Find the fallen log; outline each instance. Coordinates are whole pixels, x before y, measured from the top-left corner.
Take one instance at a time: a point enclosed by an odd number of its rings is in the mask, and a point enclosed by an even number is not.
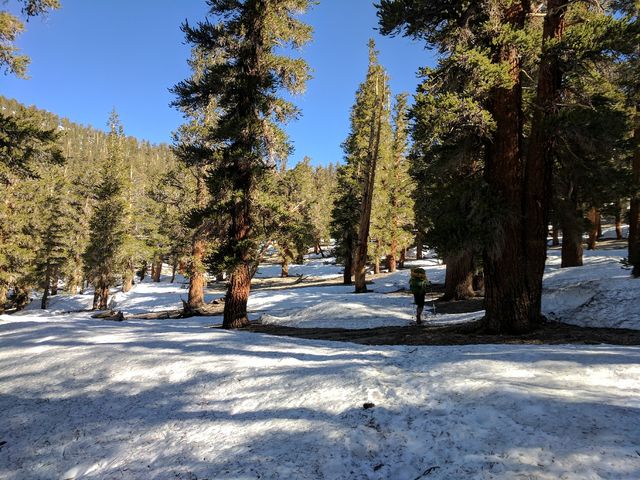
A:
[[[107,320],[120,322],[125,320],[124,314],[120,311],[106,310],[108,311],[102,311],[92,315],[92,318]]]

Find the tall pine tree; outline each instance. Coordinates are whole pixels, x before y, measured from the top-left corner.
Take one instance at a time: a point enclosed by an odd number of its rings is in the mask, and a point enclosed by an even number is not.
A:
[[[187,24],[183,27],[188,42],[207,52],[220,52],[221,61],[213,65],[207,65],[199,78],[192,78],[177,85],[174,90],[178,96],[176,103],[184,108],[205,108],[214,98],[221,112],[216,126],[208,129],[207,138],[219,146],[220,158],[212,167],[208,177],[208,186],[215,203],[209,206],[210,215],[226,216],[229,220],[228,229],[219,249],[228,260],[231,274],[226,295],[223,327],[236,328],[248,324],[247,305],[250,291],[251,269],[257,248],[252,235],[254,220],[254,188],[276,160],[286,158],[290,150],[279,124],[297,116],[297,109],[289,102],[278,96],[278,92],[283,89],[293,94],[302,92],[309,75],[309,68],[303,60],[290,58],[276,53],[276,49],[286,45],[298,48],[310,40],[312,29],[295,18],[309,7],[310,0],[249,0],[229,2],[225,0],[210,0],[210,14],[218,23],[202,22],[193,27]]]
[[[107,308],[110,287],[114,286],[118,275],[122,271],[123,261],[123,249],[127,233],[126,229],[127,219],[127,192],[124,187],[125,163],[123,146],[124,132],[117,115],[114,111],[109,120],[110,132],[107,141],[107,156],[101,168],[100,177],[100,182],[95,193],[95,205],[90,222],[90,241],[84,256],[86,276],[91,279],[95,289],[94,302],[93,308],[103,310]]]

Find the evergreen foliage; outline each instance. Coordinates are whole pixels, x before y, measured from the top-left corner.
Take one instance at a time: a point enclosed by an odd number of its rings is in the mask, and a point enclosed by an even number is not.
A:
[[[333,236],[336,240],[336,257],[345,264],[344,284],[350,283],[361,221],[364,210],[365,194],[366,185],[370,175],[375,173],[372,169],[374,138],[379,121],[380,136],[378,156],[376,160],[382,165],[390,166],[392,159],[393,138],[389,104],[390,94],[387,75],[383,67],[379,65],[374,42],[369,40],[369,64],[365,80],[359,87],[356,93],[356,99],[350,114],[350,132],[343,145],[345,163],[337,168],[337,191],[333,209],[331,227]],[[372,208],[376,212],[371,214],[372,218],[378,217],[378,212],[384,203],[384,198],[374,203]],[[379,113],[379,98],[388,99],[382,102],[382,109]]]
[[[124,248],[127,234],[127,207],[124,174],[125,161],[122,144],[124,139],[123,129],[114,111],[109,120],[110,133],[108,137],[107,156],[100,170],[100,181],[95,192],[95,206],[90,222],[90,240],[84,256],[86,276],[91,279],[96,291],[96,301],[93,308],[106,309],[110,287],[115,284],[117,274],[127,267]]]
[[[215,127],[208,127],[206,137],[217,149],[220,159],[212,164],[207,177],[209,191],[214,201],[209,204],[209,215],[226,217],[228,228],[226,234],[220,238],[219,255],[226,259],[231,273],[225,304],[224,327],[233,328],[248,324],[246,308],[250,287],[251,267],[259,251],[253,232],[255,220],[255,190],[267,172],[279,161],[286,160],[291,148],[280,125],[297,116],[298,111],[291,103],[278,95],[278,91],[285,90],[292,94],[301,93],[309,76],[309,68],[303,60],[279,55],[275,50],[285,46],[299,48],[311,39],[311,29],[295,17],[309,8],[310,0],[250,0],[235,2],[213,0],[209,2],[211,15],[217,23],[207,20],[194,26],[185,24],[183,28],[188,42],[207,54],[217,54],[221,60],[204,66],[202,74],[183,81],[174,88],[177,106],[197,111],[205,108],[215,101],[220,113]]]
[[[17,16],[13,15],[7,11],[0,10],[0,70],[7,74],[13,74],[23,78],[26,77],[26,70],[29,63],[29,59],[27,55],[20,54],[19,49],[15,46],[15,42],[19,34],[22,33],[25,27],[23,22]],[[60,7],[60,0],[17,0],[16,4],[22,6],[21,10],[24,17],[28,18],[44,14],[51,9],[56,9]]]

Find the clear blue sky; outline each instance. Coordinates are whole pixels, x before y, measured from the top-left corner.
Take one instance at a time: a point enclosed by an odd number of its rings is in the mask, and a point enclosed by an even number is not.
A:
[[[62,0],[62,8],[46,17],[31,19],[17,44],[32,58],[28,80],[20,80],[10,76],[0,77],[1,94],[64,116],[75,122],[103,128],[113,106],[119,112],[127,134],[157,143],[171,141],[171,133],[182,121],[181,115],[169,106],[172,97],[167,89],[190,74],[185,60],[189,57],[189,47],[184,44],[180,24],[186,19],[192,22],[203,19],[207,11],[205,0]],[[389,70],[393,93],[414,92],[417,84],[416,71],[421,66],[433,64],[434,56],[420,44],[401,37],[387,38],[378,36],[376,10],[370,0],[322,0],[303,19],[315,28],[314,40],[301,53],[315,72],[305,95],[295,99],[302,112],[302,118],[286,127],[295,147],[290,166],[308,154],[316,165],[339,161],[342,157],[340,145],[348,133],[349,112],[357,88],[367,71],[367,38],[375,37],[380,53],[380,62]]]

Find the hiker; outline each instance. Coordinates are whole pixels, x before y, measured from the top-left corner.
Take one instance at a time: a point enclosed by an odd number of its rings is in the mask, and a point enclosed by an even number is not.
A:
[[[414,296],[414,300],[417,307],[416,321],[418,325],[423,323],[421,317],[424,307],[425,301],[425,297],[429,283],[424,268],[413,268],[411,271],[411,275],[409,283],[410,289]]]

